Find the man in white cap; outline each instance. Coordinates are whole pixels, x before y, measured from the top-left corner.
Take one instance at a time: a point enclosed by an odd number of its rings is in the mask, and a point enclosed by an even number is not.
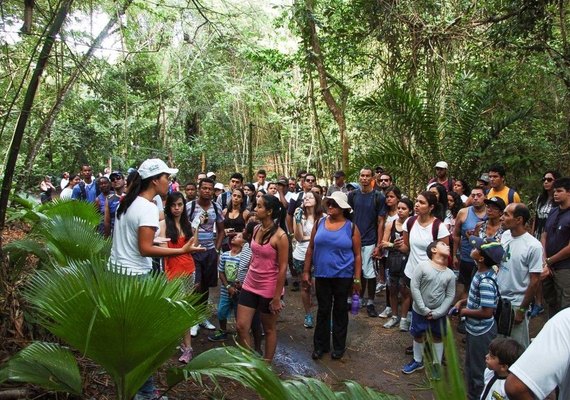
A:
[[[441,184],[445,188],[447,192],[453,191],[454,182],[448,175],[448,166],[447,162],[443,161],[439,161],[435,164],[436,176],[429,181],[428,185],[435,182]]]

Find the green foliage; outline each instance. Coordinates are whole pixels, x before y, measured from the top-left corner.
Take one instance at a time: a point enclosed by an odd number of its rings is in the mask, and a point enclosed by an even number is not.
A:
[[[7,363],[0,371],[0,384],[8,381],[34,384],[52,391],[71,393],[77,395],[81,395],[82,391],[81,375],[75,358],[71,351],[53,343],[34,342],[19,352],[7,362]]]
[[[281,381],[266,362],[250,352],[243,349],[232,347],[221,347],[212,349],[197,356],[182,369],[170,369],[167,378],[169,386],[173,386],[185,379],[192,379],[198,382],[202,383],[202,376],[208,376],[216,385],[220,377],[228,378],[239,382],[245,386],[254,390],[263,399],[273,400],[314,399],[371,399],[395,399],[400,397],[383,394],[362,386],[355,382],[351,381],[345,383],[345,391],[335,392],[324,383],[316,379],[300,377],[291,380]]]

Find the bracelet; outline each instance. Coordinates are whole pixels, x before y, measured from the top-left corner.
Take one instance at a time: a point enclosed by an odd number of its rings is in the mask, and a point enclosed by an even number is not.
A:
[[[229,288],[233,287],[231,286],[233,285],[230,284],[226,285],[226,289],[229,290]]]
[[[523,313],[526,313],[528,310],[528,308],[522,307],[518,307],[518,309],[517,310]]]
[[[356,278],[354,278],[353,281],[353,283],[358,284],[362,283],[361,282],[361,280]]]
[[[551,264],[551,259],[549,256],[545,261],[546,265],[550,266]]]

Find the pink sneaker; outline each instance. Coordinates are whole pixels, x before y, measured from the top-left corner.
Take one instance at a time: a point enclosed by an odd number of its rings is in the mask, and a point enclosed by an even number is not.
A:
[[[182,363],[186,364],[192,360],[193,356],[193,350],[190,346],[189,348],[185,348],[182,354],[179,358],[178,360]]]

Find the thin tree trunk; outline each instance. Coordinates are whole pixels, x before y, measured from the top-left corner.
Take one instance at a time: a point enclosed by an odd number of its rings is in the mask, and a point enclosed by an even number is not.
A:
[[[324,63],[324,59],[316,29],[316,25],[313,16],[313,0],[305,0],[306,10],[307,14],[306,19],[306,27],[302,27],[307,32],[312,50],[311,60],[315,66],[318,73],[321,92],[324,100],[327,106],[338,126],[339,130],[340,139],[342,146],[342,169],[347,171],[349,163],[349,143],[346,131],[346,122],[344,106],[340,105],[346,102],[343,101],[339,104],[332,94],[329,86],[327,69]],[[340,90],[344,92],[347,89],[340,86]],[[343,98],[347,95],[340,95]]]
[[[16,164],[20,149],[21,144],[34,101],[41,77],[46,66],[52,48],[56,38],[67,16],[73,0],[64,0],[61,5],[49,30],[42,48],[35,68],[29,83],[19,117],[17,122],[9,149],[4,171],[4,177],[2,183],[0,195],[0,231],[4,228],[6,213]]]
[[[33,141],[32,146],[27,155],[24,165],[24,171],[31,171],[36,157],[48,133],[51,129],[57,117],[63,106],[64,102],[73,86],[80,75],[92,58],[94,53],[97,49],[108,36],[120,17],[124,14],[133,0],[127,0],[121,9],[111,18],[107,24],[99,34],[88,50],[83,56],[59,92],[55,101],[42,124],[39,128]]]

